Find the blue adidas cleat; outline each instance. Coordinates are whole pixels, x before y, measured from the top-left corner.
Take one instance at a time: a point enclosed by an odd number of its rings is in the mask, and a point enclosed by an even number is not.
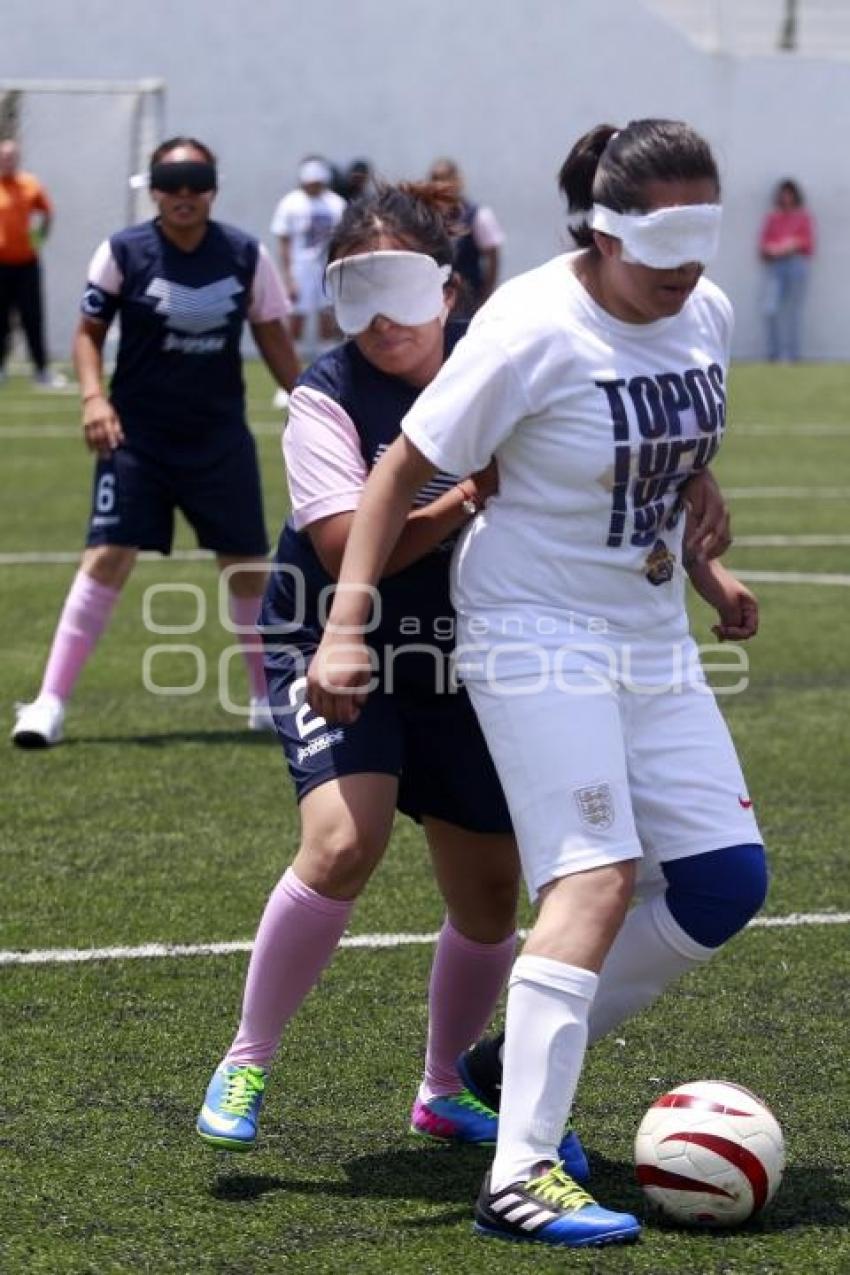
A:
[[[482,1104],[496,1114],[501,1103],[502,1073],[501,1049],[504,1041],[504,1032],[496,1036],[483,1038],[461,1054],[457,1061],[457,1070],[466,1089]],[[558,1148],[558,1155],[567,1174],[581,1184],[590,1181],[590,1166],[579,1135],[569,1125]]]
[[[481,1236],[516,1242],[533,1242],[562,1247],[585,1247],[632,1242],[640,1235],[640,1224],[634,1216],[609,1210],[599,1206],[560,1166],[545,1162],[536,1166],[531,1179],[511,1184],[499,1191],[491,1190],[489,1173],[485,1178],[475,1209],[474,1231]]]
[[[259,1066],[221,1064],[212,1076],[196,1124],[197,1133],[207,1143],[222,1149],[237,1151],[249,1150],[256,1140],[259,1120],[268,1074],[266,1070]]]

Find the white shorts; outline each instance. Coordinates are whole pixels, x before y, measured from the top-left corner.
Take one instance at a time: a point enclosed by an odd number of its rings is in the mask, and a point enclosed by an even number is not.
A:
[[[500,777],[517,836],[524,875],[532,902],[546,883],[563,876],[623,860],[645,857],[641,875],[657,876],[658,864],[738,844],[762,842],[733,742],[711,691],[687,684],[675,692],[655,694],[619,687],[584,696],[550,685],[540,688],[538,677],[516,677],[495,685],[471,680],[466,684]]]
[[[292,268],[293,279],[298,293],[297,298],[292,303],[292,312],[297,315],[307,315],[331,308],[332,304],[331,297],[324,291],[324,276],[325,264],[323,260],[307,260],[294,262]]]

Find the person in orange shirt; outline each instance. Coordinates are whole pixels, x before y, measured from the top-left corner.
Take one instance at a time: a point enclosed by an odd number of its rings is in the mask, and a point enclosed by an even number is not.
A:
[[[36,177],[19,169],[20,155],[18,144],[12,140],[0,141],[0,382],[5,378],[4,365],[8,350],[11,315],[16,311],[25,336],[34,368],[34,381],[49,388],[59,385],[61,379],[49,372],[44,338],[41,274],[38,250],[49,230],[52,217],[52,205],[46,192]]]

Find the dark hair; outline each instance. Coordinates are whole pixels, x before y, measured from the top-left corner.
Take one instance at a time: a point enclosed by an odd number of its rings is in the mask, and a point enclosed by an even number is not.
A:
[[[191,147],[201,152],[204,156],[207,162],[215,167],[217,163],[215,154],[203,143],[191,136],[175,136],[161,143],[153,152],[150,158],[150,167],[162,161],[165,155],[180,147]]]
[[[782,193],[786,191],[791,194],[796,207],[802,207],[805,202],[802,190],[799,184],[792,179],[783,179],[777,186],[774,197],[774,201],[777,202]]]
[[[708,144],[691,126],[679,121],[656,119],[633,120],[621,130],[609,124],[598,125],[579,139],[570,151],[559,172],[557,185],[566,198],[571,216],[589,211],[595,201],[618,212],[646,211],[644,190],[648,182],[711,179],[720,191],[718,167]],[[593,233],[586,221],[570,227],[570,232],[579,247],[593,246]]]
[[[432,161],[429,170],[429,175],[437,171],[442,171],[448,174],[448,179],[456,181],[460,180],[460,170],[456,161],[446,156],[440,156]],[[432,176],[431,180],[448,180],[446,179],[437,179]]]
[[[415,251],[429,254],[439,264],[453,264],[452,234],[455,228],[453,222],[458,210],[456,194],[444,183],[430,182],[403,182],[396,184],[379,183],[375,191],[355,200],[345,210],[330,240],[327,257],[330,261],[362,251],[367,251],[381,234],[391,236]]]

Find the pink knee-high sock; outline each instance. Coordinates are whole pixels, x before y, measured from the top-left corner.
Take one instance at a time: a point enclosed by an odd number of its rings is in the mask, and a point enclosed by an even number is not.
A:
[[[483,1033],[493,1013],[514,961],[516,952],[516,934],[497,943],[484,944],[465,938],[446,919],[440,933],[432,967],[429,992],[429,1025],[424,1075],[418,1096],[423,1103],[437,1096],[457,1093],[462,1086],[455,1065],[457,1056]]]
[[[255,628],[258,621],[261,599],[257,597],[241,597],[230,591],[229,596],[229,610],[232,621],[243,631],[237,636],[242,648],[248,675],[251,698],[264,698],[268,696],[268,691],[264,668],[262,638]]]
[[[106,626],[119,596],[119,591],[101,584],[81,569],[77,573],[66,597],[45,669],[40,694],[53,694],[63,701],[69,699],[78,677]]]
[[[237,1034],[224,1060],[229,1063],[268,1066],[277,1050],[283,1030],[315,984],[337,947],[354,905],[354,900],[342,901],[328,898],[307,887],[289,867],[269,897],[256,935],[244,990],[241,1020]]]

